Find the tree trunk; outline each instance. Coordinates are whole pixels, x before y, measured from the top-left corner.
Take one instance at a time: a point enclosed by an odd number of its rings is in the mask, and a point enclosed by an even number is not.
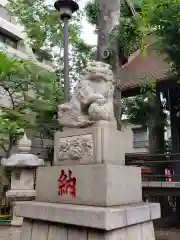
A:
[[[156,96],[153,96],[150,92],[148,95],[148,99],[151,110],[148,123],[149,135],[149,154],[152,155],[160,154],[164,154],[165,145],[164,136],[164,115],[160,98],[160,93],[157,87],[156,92]],[[165,166],[164,164],[160,164],[156,166],[156,174],[164,175],[165,171],[164,171]],[[164,156],[160,157],[161,156],[155,156],[154,155],[153,160],[164,160]]]
[[[149,131],[149,153],[152,154],[164,153],[164,121],[163,112],[160,100],[158,96],[153,97],[149,95],[149,102],[151,109],[151,113],[149,117],[148,125]]]
[[[164,116],[161,102],[160,97],[160,92],[157,87],[156,92],[156,96],[152,96],[152,93],[148,94],[148,99],[151,109],[151,113],[149,117],[148,130],[149,128],[149,155],[153,155],[150,159],[150,160],[159,161],[165,161],[164,155],[157,155],[156,157],[156,154],[164,154],[165,147],[164,134]],[[167,198],[163,196],[159,196],[159,203],[160,201],[162,215],[163,217],[168,216],[172,214],[172,210],[169,204],[169,202]],[[161,164],[153,164],[153,174],[162,175],[165,175],[165,168],[169,166],[165,163],[165,162]],[[156,178],[158,179],[154,179],[152,180],[159,181],[165,181],[165,179],[163,176],[161,177]]]
[[[100,61],[106,61],[107,59],[108,58],[104,58],[104,51],[109,50],[109,42],[110,32],[117,26],[119,22],[120,12],[120,0],[110,0],[112,1],[106,0],[96,0],[97,4],[99,8],[98,21],[98,38],[97,55],[97,59]]]
[[[112,67],[116,81],[116,83],[118,83],[120,78],[119,69],[120,71],[120,66],[122,65],[123,59],[124,57],[119,48],[118,43],[116,39],[112,39],[110,43],[110,34],[113,29],[119,24],[120,10],[120,4],[121,6],[120,0],[96,0],[97,3],[99,7],[98,22],[98,34],[97,55],[97,60],[100,61],[104,62],[109,63]],[[114,109],[115,117],[117,121],[117,125],[119,126],[119,122],[121,114],[120,115],[120,110],[121,94],[118,89],[119,88],[115,88],[114,95]]]

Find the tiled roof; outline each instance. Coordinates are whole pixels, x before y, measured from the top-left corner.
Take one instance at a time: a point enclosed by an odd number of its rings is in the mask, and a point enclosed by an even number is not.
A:
[[[152,81],[156,80],[157,81],[161,81],[165,79],[168,75],[168,74],[170,67],[168,63],[163,59],[162,55],[159,54],[153,50],[149,47],[147,47],[146,52],[144,55],[139,50],[134,53],[129,59],[129,60],[121,69],[121,76],[120,80],[119,89],[122,91],[124,91],[138,87],[142,81],[146,81],[148,79],[152,79]]]

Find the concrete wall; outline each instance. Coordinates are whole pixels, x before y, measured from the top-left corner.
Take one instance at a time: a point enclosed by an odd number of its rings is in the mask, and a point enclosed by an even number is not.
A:
[[[122,126],[122,130],[124,137],[125,138],[123,138],[126,144],[125,145],[125,151],[126,153],[147,152],[148,150],[148,148],[134,148],[133,144],[134,140],[133,132],[132,128],[136,127],[140,127],[141,126],[133,125],[127,121],[123,121]],[[148,138],[148,134],[147,132],[147,136]]]
[[[142,126],[134,125],[130,123],[126,120],[125,120],[123,121],[122,122],[122,129],[124,136],[124,140],[126,144],[125,145],[125,152],[128,153],[141,153],[148,152],[148,144],[147,142],[147,147],[139,148],[135,148],[133,143],[134,141],[134,134],[132,129],[135,128],[141,127]],[[166,129],[165,134],[165,139],[169,139],[171,136],[171,128],[170,124],[169,124]],[[147,132],[147,140],[148,138],[148,129]]]
[[[14,25],[13,23],[9,22],[1,17],[0,18],[0,29],[1,31],[4,30],[4,32],[10,33],[8,34],[16,39],[22,39],[24,38],[23,34],[21,30],[18,26],[19,25]]]

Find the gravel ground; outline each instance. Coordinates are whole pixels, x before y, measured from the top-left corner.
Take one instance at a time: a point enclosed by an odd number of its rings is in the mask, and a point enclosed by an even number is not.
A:
[[[21,228],[16,228],[4,226],[0,226],[0,240],[20,240],[20,234]]]

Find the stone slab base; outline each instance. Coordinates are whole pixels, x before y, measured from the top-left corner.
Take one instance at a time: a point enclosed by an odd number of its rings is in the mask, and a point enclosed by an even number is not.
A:
[[[20,240],[21,230],[22,230],[22,226],[20,227],[16,227],[12,226],[8,229],[7,233],[8,231],[8,235],[6,239],[6,236],[0,240]]]
[[[155,203],[146,203],[130,205],[126,205],[118,207],[106,207],[108,208],[100,207],[87,206],[64,204],[56,204],[31,201],[32,202],[18,202],[15,206],[14,212],[16,216],[20,216],[25,218],[44,221],[80,226],[91,228],[96,228],[109,231],[115,229],[117,229],[133,225],[151,221],[155,219],[160,218],[160,205]],[[133,239],[136,240],[136,238]]]
[[[65,240],[122,240],[155,240],[154,230],[152,221],[146,222],[123,228],[117,229],[110,231],[95,229],[85,228],[68,225],[57,224],[53,224],[46,222],[36,220],[32,221],[28,219],[24,219],[21,236],[21,240],[60,240],[58,239]]]
[[[31,200],[29,199],[34,199],[36,195],[36,191],[34,190],[24,190],[18,189],[20,190],[11,190],[7,191],[6,196],[8,197],[6,198],[13,199],[15,202],[15,200],[22,199]]]
[[[138,203],[142,202],[142,196],[141,177],[140,168],[128,166],[115,165],[109,164],[94,164],[94,165],[60,166],[39,168],[37,171],[36,188],[36,201],[47,202],[85,205],[98,206],[119,206],[125,204],[129,204]],[[74,187],[71,186],[75,183],[72,181],[76,181]],[[72,193],[74,189],[74,195]],[[71,173],[69,176],[69,171]]]
[[[16,202],[12,202],[12,219],[10,225],[16,227],[22,227],[23,221],[23,217],[16,216],[15,212],[15,208]]]
[[[11,221],[11,226],[18,227],[22,227],[23,223],[23,218],[22,217],[18,217],[14,215],[13,216],[13,217]]]

